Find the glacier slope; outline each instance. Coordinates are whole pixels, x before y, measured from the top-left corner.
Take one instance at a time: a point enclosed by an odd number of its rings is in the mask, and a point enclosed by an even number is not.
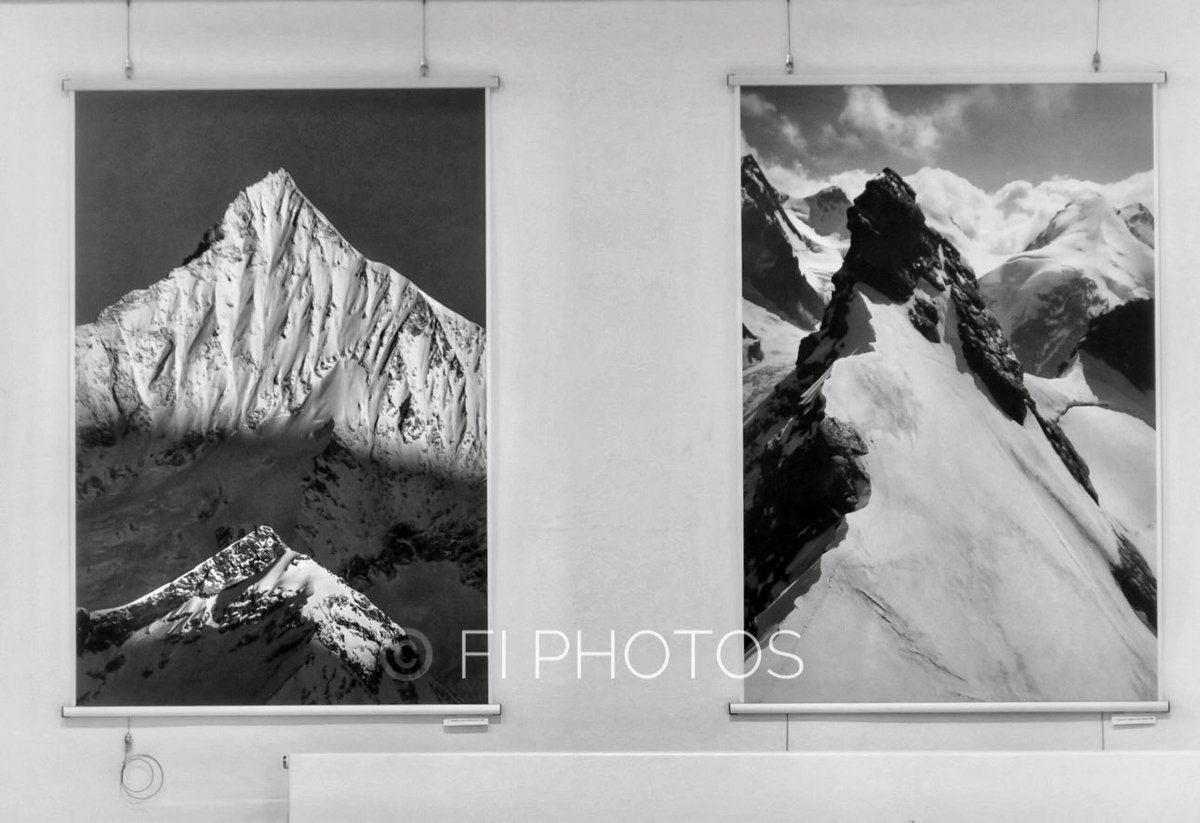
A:
[[[1113,517],[1096,503],[1068,440],[1041,420],[1028,393],[985,376],[988,367],[1011,371],[1004,337],[979,310],[964,318],[973,278],[952,248],[914,221],[915,204],[866,202],[860,197],[850,223],[891,243],[874,259],[862,254],[853,274],[850,257],[824,326],[801,347],[801,366],[747,422],[746,521],[767,530],[780,518],[778,499],[763,488],[768,462],[811,450],[818,419],[848,429],[829,442],[849,444],[833,457],[844,467],[830,477],[845,486],[839,519],[821,521],[821,532],[791,546],[794,556],[752,625],[763,640],[782,628],[798,634],[774,636],[775,646],[802,656],[806,669],[798,680],[776,680],[762,667],[746,681],[746,700],[787,702],[1152,699],[1156,692],[1156,641],[1114,578],[1125,559]],[[911,291],[887,296],[863,281],[884,285],[902,267],[915,282]],[[903,194],[906,186],[894,176],[883,185]],[[747,543],[748,562],[756,562],[757,545]],[[930,304],[935,307],[936,327],[928,326]]]
[[[979,278],[980,293],[1011,339],[1013,348],[1028,372],[1052,378],[1082,338],[1091,319],[1129,301],[1154,297],[1154,249],[1134,234],[1130,224],[1102,194],[1094,193],[1079,197],[1060,210],[1024,252],[1014,256]]]

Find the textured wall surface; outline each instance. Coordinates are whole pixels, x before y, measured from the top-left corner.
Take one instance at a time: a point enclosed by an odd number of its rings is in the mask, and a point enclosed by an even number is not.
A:
[[[660,678],[645,681],[626,671],[619,649],[639,629],[733,631],[741,624],[739,352],[735,111],[726,73],[780,73],[785,49],[783,0],[430,2],[427,49],[434,76],[499,74],[504,84],[492,97],[493,278],[489,329],[493,362],[493,624],[509,633],[507,676],[493,685],[504,715],[484,733],[446,733],[437,720],[134,720],[135,748],[157,756],[167,773],[164,791],[144,807],[159,819],[284,820],[288,780],[278,758],[285,752],[1014,749],[1191,749],[1200,747],[1200,557],[1194,550],[1200,435],[1190,411],[1200,405],[1200,382],[1190,354],[1200,347],[1192,204],[1200,200],[1200,9],[1187,0],[1105,2],[1102,45],[1106,70],[1167,70],[1171,81],[1159,93],[1164,489],[1162,689],[1174,708],[1155,728],[1114,729],[1098,717],[730,719],[726,703],[741,698],[741,686],[712,664],[704,638],[694,679],[686,665],[687,638],[672,642],[676,660]],[[124,56],[123,3],[0,4],[0,554],[0,642],[9,666],[0,683],[0,727],[5,730],[0,810],[27,820],[120,819],[137,816],[116,791],[125,720],[62,720],[59,708],[73,697],[73,605],[70,556],[72,467],[69,396],[73,306],[70,293],[72,100],[58,86],[63,76],[120,78]],[[814,0],[795,5],[796,72],[833,75],[885,73],[981,74],[1085,71],[1091,66],[1094,3],[1089,1]],[[139,78],[233,77],[350,78],[415,75],[420,52],[418,2],[135,2],[133,9],[134,58]],[[618,639],[617,677],[609,680],[606,661],[587,657],[579,680],[573,657],[534,676],[533,640],[537,630],[559,630],[595,651]],[[645,672],[660,660],[649,642],[632,659]]]

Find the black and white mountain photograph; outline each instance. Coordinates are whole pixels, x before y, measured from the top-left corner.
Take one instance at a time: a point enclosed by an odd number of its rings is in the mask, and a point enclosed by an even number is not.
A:
[[[461,677],[460,633],[488,629],[485,90],[479,89],[80,92],[76,94],[74,412],[77,705],[116,706],[483,703],[488,699],[486,660],[476,658]]]
[[[816,703],[1139,701],[1158,698],[1158,456],[1156,379],[1154,99],[1150,84],[747,86],[740,90],[744,623],[750,636],[803,659],[802,675],[782,680],[760,665],[744,683],[747,702]]]

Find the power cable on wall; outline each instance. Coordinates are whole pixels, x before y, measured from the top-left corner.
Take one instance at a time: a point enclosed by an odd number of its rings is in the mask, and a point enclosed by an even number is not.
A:
[[[1099,72],[1101,68],[1100,41],[1101,0],[1096,0],[1094,51],[1092,58],[1092,68],[1094,72]]]
[[[130,722],[127,717],[127,728],[124,738],[124,755],[120,772],[120,792],[126,798],[135,802],[141,802],[151,799],[161,791],[164,783],[164,775],[162,767],[158,760],[150,755],[134,753]]]

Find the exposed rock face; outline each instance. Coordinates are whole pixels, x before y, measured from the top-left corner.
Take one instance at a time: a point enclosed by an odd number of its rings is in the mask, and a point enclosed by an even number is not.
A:
[[[842,277],[872,287],[897,303],[912,303],[909,314],[915,328],[934,343],[939,311],[932,295],[948,290],[957,318],[957,330],[964,360],[988,390],[995,403],[1014,421],[1023,422],[1030,411],[1037,415],[1036,406],[1023,383],[1023,370],[997,320],[987,309],[975,285],[974,273],[951,244],[925,225],[925,217],[915,202],[915,192],[896,174],[889,169],[869,182],[849,214],[852,242]],[[1046,432],[1080,484],[1089,489],[1086,467],[1062,434]],[[919,284],[929,292],[917,294]]]
[[[1087,329],[1091,319],[1108,310],[1109,303],[1100,293],[1094,281],[1086,278],[1077,278],[1048,289],[1039,295],[1041,306],[1038,312],[1019,323],[1011,331],[1011,339],[1015,351],[1019,353],[1022,363],[1031,364],[1031,372],[1043,376],[1058,372],[1067,361]]]
[[[743,324],[742,326],[743,356],[743,367],[762,360],[763,356],[761,341]]]
[[[825,415],[824,402],[813,380],[805,380],[797,374],[785,381],[748,424],[745,433],[747,475],[744,528],[745,589],[744,616],[748,632],[756,633],[756,616],[765,609],[787,583],[800,547],[808,547],[805,566],[814,561],[829,544],[819,538],[835,530],[846,513],[860,508],[870,497],[870,479],[858,458],[867,453],[867,445],[853,428]],[[782,427],[777,422],[786,414]]]
[[[1131,605],[1152,630],[1157,632],[1157,580],[1141,552],[1126,539],[1122,538],[1120,543],[1119,560],[1112,563],[1112,573],[1123,593]]]
[[[801,271],[792,247],[793,240],[811,247],[811,241],[795,230],[783,211],[784,198],[769,182],[755,159],[749,155],[742,158],[742,252],[743,296],[806,328],[813,328],[825,302]]]
[[[909,318],[915,328],[928,340],[932,343],[941,343],[939,325],[942,319],[937,303],[922,293],[916,293],[909,309]]]
[[[845,259],[842,277],[871,287],[896,302],[903,303],[909,300],[918,283],[925,279],[939,290],[944,286],[934,273],[940,247],[938,236],[925,228],[925,218],[915,200],[915,191],[897,174],[887,168],[881,175],[870,180],[848,214],[847,220],[852,242]]]
[[[1033,406],[1023,384],[1021,367],[995,318],[986,310],[972,284],[965,282],[955,284],[951,289],[952,298],[960,318],[959,325],[963,354],[968,364],[988,389],[998,406],[1017,422],[1024,422],[1027,410]]]
[[[1153,391],[1155,387],[1155,301],[1151,299],[1129,302],[1093,319],[1090,324],[1079,346],[1079,350],[1093,355],[1119,372],[1135,387],[1144,391]]]

